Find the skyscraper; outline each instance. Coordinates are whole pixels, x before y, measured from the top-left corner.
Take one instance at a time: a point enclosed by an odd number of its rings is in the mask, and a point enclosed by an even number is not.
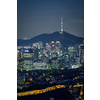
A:
[[[34,51],[34,60],[37,60],[38,58],[38,51],[37,47]]]
[[[62,47],[63,53],[63,55],[66,55],[68,52],[68,46],[64,46]]]
[[[81,62],[81,64],[84,63],[84,44],[80,44],[79,47],[79,55]]]
[[[33,54],[33,50],[31,49],[25,49],[24,52],[23,65],[24,70],[33,70],[34,69],[34,65]]]
[[[17,69],[20,69],[21,65],[21,51],[17,49]]]

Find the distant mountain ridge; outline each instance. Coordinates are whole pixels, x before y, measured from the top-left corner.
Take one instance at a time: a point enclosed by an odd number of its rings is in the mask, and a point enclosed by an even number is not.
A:
[[[46,43],[50,43],[52,41],[58,41],[56,40],[60,41],[63,46],[66,45],[73,45],[83,43],[84,39],[85,38],[75,36],[69,33],[66,33],[64,30],[63,35],[59,33],[61,32],[56,32],[49,34],[45,33],[34,37],[28,40],[17,39],[17,46],[23,46],[32,45],[32,44],[37,42],[42,41],[44,46],[45,46]]]

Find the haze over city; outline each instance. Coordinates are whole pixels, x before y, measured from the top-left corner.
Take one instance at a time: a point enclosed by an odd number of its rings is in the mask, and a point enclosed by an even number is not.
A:
[[[63,30],[68,32],[73,35],[80,37],[84,37],[84,0],[17,0],[17,38],[21,38],[21,39],[26,37],[31,38],[44,33],[48,33],[48,30],[51,34],[52,33],[56,31],[60,31],[61,19],[62,16],[63,18]]]

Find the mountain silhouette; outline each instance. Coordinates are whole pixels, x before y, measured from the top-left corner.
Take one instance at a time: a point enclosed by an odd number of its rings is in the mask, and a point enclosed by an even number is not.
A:
[[[75,36],[69,33],[66,33],[64,30],[63,34],[59,34],[61,33],[57,31],[58,32],[56,32],[49,34],[45,33],[34,37],[28,40],[17,39],[17,46],[26,46],[31,45],[32,47],[32,44],[37,42],[42,41],[44,46],[45,46],[46,43],[50,43],[52,41],[58,41],[56,40],[60,41],[63,46],[66,45],[73,45],[83,43],[84,38]]]

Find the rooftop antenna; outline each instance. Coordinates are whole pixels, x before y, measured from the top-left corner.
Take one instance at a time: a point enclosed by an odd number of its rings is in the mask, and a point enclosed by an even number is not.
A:
[[[48,30],[48,35],[49,33],[49,28]]]

